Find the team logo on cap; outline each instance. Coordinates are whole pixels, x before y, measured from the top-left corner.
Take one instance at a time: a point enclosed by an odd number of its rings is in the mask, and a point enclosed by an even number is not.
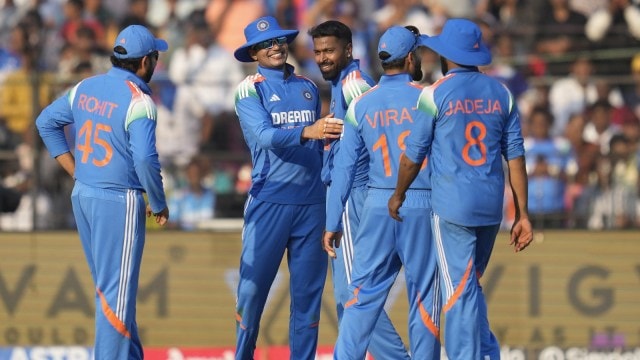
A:
[[[268,29],[269,27],[270,26],[268,21],[264,20],[260,20],[257,24],[257,29],[260,31],[264,31]]]
[[[125,38],[121,38],[119,42],[121,44],[125,44],[126,43],[126,39]]]

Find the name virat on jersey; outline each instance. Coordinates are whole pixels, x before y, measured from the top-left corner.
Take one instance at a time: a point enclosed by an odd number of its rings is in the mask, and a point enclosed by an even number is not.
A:
[[[376,128],[378,126],[383,127],[387,127],[393,125],[401,125],[403,122],[408,121],[413,123],[411,112],[416,110],[416,108],[413,108],[410,110],[404,107],[400,109],[389,109],[377,111],[373,114],[373,118],[369,113],[365,114],[365,117],[368,123],[372,128]]]

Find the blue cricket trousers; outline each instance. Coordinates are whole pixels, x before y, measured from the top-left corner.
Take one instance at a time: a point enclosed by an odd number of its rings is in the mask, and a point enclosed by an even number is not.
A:
[[[315,360],[322,295],[327,273],[327,256],[322,247],[322,237],[325,221],[325,207],[323,203],[306,205],[289,205],[264,202],[249,196],[245,208],[239,283],[237,292],[236,325],[237,342],[236,347],[236,360],[253,360],[261,317],[269,291],[286,250],[290,277],[290,294],[291,298],[289,332],[290,357],[294,360]]]
[[[361,213],[367,193],[367,185],[352,188],[346,204],[342,219],[343,225],[343,236],[339,247],[335,249],[337,255],[336,259],[331,259],[333,287],[338,317],[338,325],[341,321],[345,305],[350,298],[350,293],[347,286],[351,281],[351,273],[354,260],[357,261],[359,244],[356,236],[360,222]],[[392,359],[396,360],[411,359],[400,337],[385,310],[383,309],[373,330],[368,350],[376,360]]]
[[[95,287],[95,333],[94,356],[95,360],[130,359],[143,359],[143,351],[136,323],[136,298],[140,268],[145,238],[145,203],[141,190],[114,190],[91,187],[76,180],[71,197],[73,211],[83,248],[92,276]]]
[[[437,248],[438,266],[442,286],[443,308],[446,323],[444,338],[445,348],[449,359],[464,360],[500,360],[500,346],[489,326],[486,301],[479,282],[480,276],[484,273],[490,258],[499,228],[499,224],[487,226],[469,227],[454,224],[443,219],[434,213],[432,217],[432,223],[435,243]]]
[[[439,333],[440,301],[436,269],[436,260],[434,255],[429,217],[431,211],[429,190],[409,190],[400,212],[403,222],[397,222],[389,216],[387,204],[393,189],[369,189],[363,208],[360,226],[357,235],[358,248],[357,261],[353,264],[352,279],[349,288],[352,294],[350,300],[346,303],[334,353],[334,359],[343,360],[360,360],[365,358],[373,330],[385,304],[389,291],[403,265],[404,266],[409,304],[409,339],[412,356],[417,359],[440,359]]]

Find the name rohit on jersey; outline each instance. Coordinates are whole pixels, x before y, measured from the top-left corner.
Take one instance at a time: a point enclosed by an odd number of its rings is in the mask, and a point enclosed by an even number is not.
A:
[[[275,125],[285,124],[300,123],[311,123],[315,122],[316,118],[316,110],[292,110],[294,111],[280,112],[271,112],[272,122]]]
[[[104,101],[92,96],[88,96],[85,94],[80,94],[78,98],[77,107],[82,110],[93,113],[110,118],[114,109],[118,107],[118,104],[108,101]]]

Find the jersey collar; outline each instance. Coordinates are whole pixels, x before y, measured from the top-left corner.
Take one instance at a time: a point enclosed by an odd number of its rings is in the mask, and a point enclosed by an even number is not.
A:
[[[294,73],[295,68],[291,64],[286,63],[284,68],[278,68],[276,69],[263,67],[258,64],[258,73],[259,73],[269,80],[276,81],[285,81],[292,76]],[[289,75],[288,78],[284,78],[285,74],[285,67]]]
[[[397,83],[406,83],[411,82],[413,81],[411,76],[407,73],[398,73],[400,74],[389,75],[385,75],[383,74],[380,79],[378,84],[380,85],[384,84]]]
[[[114,67],[109,70],[108,75],[117,77],[134,83],[145,93],[150,95],[152,91],[146,82],[130,71],[115,67]]]

